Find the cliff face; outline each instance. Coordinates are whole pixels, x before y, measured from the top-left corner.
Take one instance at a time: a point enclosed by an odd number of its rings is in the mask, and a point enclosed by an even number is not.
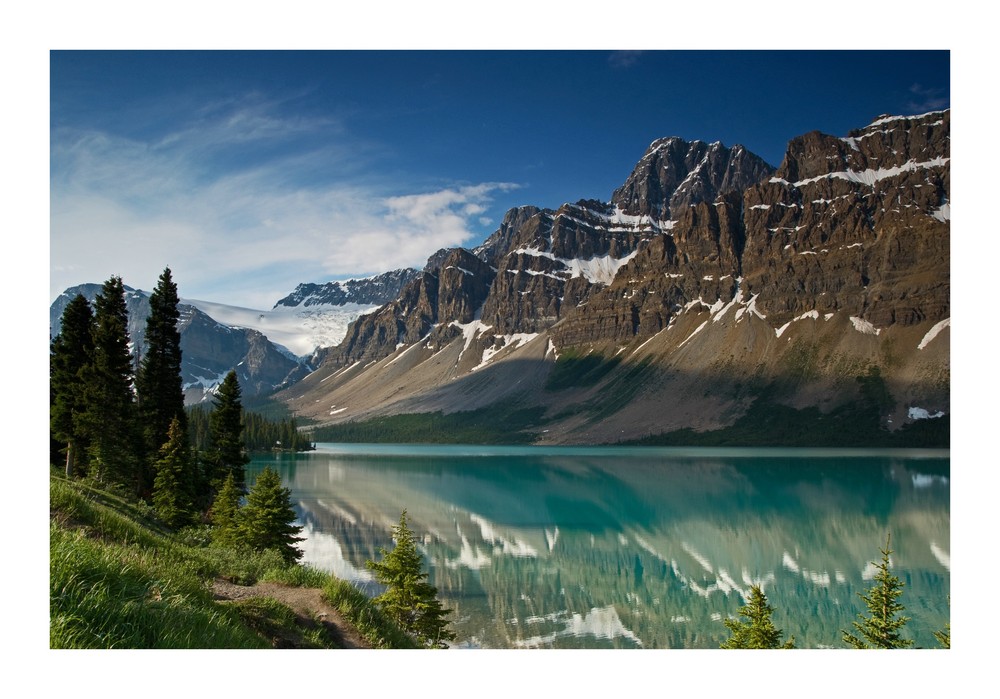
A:
[[[670,316],[694,301],[729,303],[740,291],[777,328],[806,313],[843,313],[879,328],[941,321],[949,316],[949,112],[920,117],[881,119],[843,139],[814,132],[793,140],[779,172],[747,188],[742,196],[730,195],[686,208],[672,224],[670,235],[651,240],[606,288],[554,332],[559,345],[605,339],[618,340],[651,334],[667,326]]]
[[[409,345],[422,341],[438,324],[452,322],[465,323],[473,320],[474,315],[484,302],[495,274],[492,268],[467,250],[458,248],[437,253],[419,276],[403,287],[399,298],[370,314],[361,317],[349,327],[347,336],[340,346],[329,351],[324,363],[340,366],[357,362],[377,361],[395,352],[400,345]]]
[[[776,176],[749,189],[745,195],[747,238],[744,266],[747,292],[760,294],[759,307],[779,324],[808,311],[845,312],[879,327],[940,321],[949,316],[950,111],[915,117],[884,117],[842,139],[813,133],[794,139]]]
[[[897,427],[925,408],[944,412],[948,407],[950,112],[908,117],[882,117],[842,138],[814,132],[793,139],[777,172],[745,149],[671,138],[655,141],[609,203],[587,200],[549,210],[527,207],[510,210],[497,232],[475,251],[456,250],[435,256],[420,277],[406,285],[397,300],[356,321],[343,345],[330,351],[326,365],[286,396],[294,408],[318,419],[351,420],[382,413],[465,410],[509,401],[546,407],[547,441],[607,441],[685,427],[706,428],[732,424],[764,389],[787,405],[828,410],[859,400],[858,377],[875,367],[881,370],[896,403],[884,407],[886,426]],[[578,382],[548,381],[554,368],[583,355],[607,368]],[[314,407],[347,396],[353,404],[332,417]],[[593,407],[581,418],[579,404]]]

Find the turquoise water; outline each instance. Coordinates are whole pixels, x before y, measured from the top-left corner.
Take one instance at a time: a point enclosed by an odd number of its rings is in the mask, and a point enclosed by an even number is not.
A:
[[[873,564],[891,531],[893,572],[905,583],[902,600],[911,618],[904,634],[923,647],[937,647],[933,634],[949,621],[950,563],[950,463],[947,451],[642,448],[569,448],[320,444],[314,453],[258,456],[247,469],[249,482],[267,464],[276,467],[293,496],[304,532],[304,562],[337,574],[376,595],[378,589],[364,563],[382,547],[391,548],[391,528],[405,507],[442,602],[450,608],[458,645],[494,648],[715,648],[730,635],[721,619],[738,613],[751,584],[761,584],[775,610],[772,620],[802,647],[842,647],[841,634],[864,608],[857,594],[870,587]]]

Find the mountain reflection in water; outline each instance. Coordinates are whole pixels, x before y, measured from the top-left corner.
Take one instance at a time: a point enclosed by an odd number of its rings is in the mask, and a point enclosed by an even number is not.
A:
[[[304,531],[304,561],[355,583],[373,595],[379,590],[364,562],[378,557],[378,547],[392,548],[391,529],[405,508],[442,601],[450,608],[459,646],[490,647],[715,648],[730,635],[721,620],[738,614],[751,585],[760,583],[776,611],[771,619],[801,647],[842,647],[841,635],[865,608],[857,593],[868,589],[888,531],[892,533],[892,570],[905,584],[902,600],[911,619],[903,631],[919,647],[937,647],[933,634],[949,621],[950,561],[950,464],[947,452],[895,451],[488,447],[320,444],[314,453],[258,456],[248,468],[249,481],[267,464],[277,468],[293,495]]]

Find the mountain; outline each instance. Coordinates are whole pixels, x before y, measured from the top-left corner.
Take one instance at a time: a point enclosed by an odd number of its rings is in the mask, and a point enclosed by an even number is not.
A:
[[[396,298],[405,284],[419,274],[418,270],[402,269],[367,278],[316,284],[300,284],[292,293],[278,301],[271,310],[259,310],[185,298],[179,306],[182,355],[182,377],[189,404],[203,400],[232,368],[237,370],[245,397],[252,399],[272,393],[279,387],[293,383],[308,373],[322,348],[338,344],[344,337],[350,323],[358,317]],[[147,293],[126,286],[126,300],[129,313],[129,333],[133,347],[142,347],[149,306]],[[50,305],[50,327],[52,336],[58,332],[61,316],[67,303],[78,293],[93,302],[102,285],[90,283],[68,289]]]
[[[271,342],[261,332],[247,327],[232,327],[218,322],[194,305],[183,302],[178,305],[182,358],[182,382],[187,403],[196,403],[207,399],[230,370],[236,370],[244,397],[249,400],[268,395],[280,388],[295,382],[308,372],[308,367]],[[145,324],[149,311],[149,293],[125,286],[129,324],[128,329],[132,349],[143,347]],[[83,284],[66,290],[50,305],[50,332],[52,336],[59,332],[61,317],[66,305],[79,293],[92,303],[101,289],[101,284]]]
[[[397,298],[405,285],[419,274],[417,270],[407,268],[387,272],[373,277],[330,282],[323,284],[307,283],[298,285],[292,293],[278,301],[274,307],[305,308],[320,306],[345,306],[351,304],[380,306]]]
[[[548,443],[598,443],[640,439],[684,429],[695,439],[700,432],[778,421],[770,429],[788,428],[788,416],[805,415],[831,433],[859,424],[894,430],[949,411],[950,111],[913,116],[883,116],[842,138],[814,132],[792,139],[777,171],[742,147],[670,138],[656,140],[607,203],[587,199],[552,210],[526,206],[510,210],[496,232],[475,250],[445,250],[402,288],[397,299],[353,322],[341,344],[326,351],[316,372],[278,395],[298,413],[329,425],[395,414],[489,410],[499,415],[531,407],[537,441]]]

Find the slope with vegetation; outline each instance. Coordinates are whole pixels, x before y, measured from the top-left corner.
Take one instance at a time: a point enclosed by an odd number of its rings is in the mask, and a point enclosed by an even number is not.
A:
[[[51,434],[50,539],[50,645],[56,648],[115,648],[418,647],[424,644],[421,629],[402,630],[363,594],[344,581],[298,565],[300,532],[290,494],[275,471],[266,468],[248,488],[245,471],[248,460],[240,385],[235,372],[228,372],[207,419],[207,439],[200,451],[192,451],[181,389],[176,287],[167,268],[153,294],[139,362],[129,349],[123,286],[119,277],[110,278],[98,296],[93,313],[83,296],[70,301],[50,353]],[[343,632],[322,607],[328,601],[359,630],[365,641],[350,642],[356,631]],[[288,586],[312,586],[322,592],[304,595],[288,592]],[[271,582],[282,584],[248,591],[232,587]],[[448,638],[442,624],[434,639]],[[221,605],[214,596],[235,601]]]
[[[175,532],[158,519],[152,508],[119,489],[108,489],[88,480],[71,480],[53,471],[50,483],[50,642],[51,648],[338,648],[343,647],[412,648],[418,645],[358,589],[319,570],[288,562],[277,548],[257,549],[238,543],[224,545],[214,542],[207,527],[189,527]]]

